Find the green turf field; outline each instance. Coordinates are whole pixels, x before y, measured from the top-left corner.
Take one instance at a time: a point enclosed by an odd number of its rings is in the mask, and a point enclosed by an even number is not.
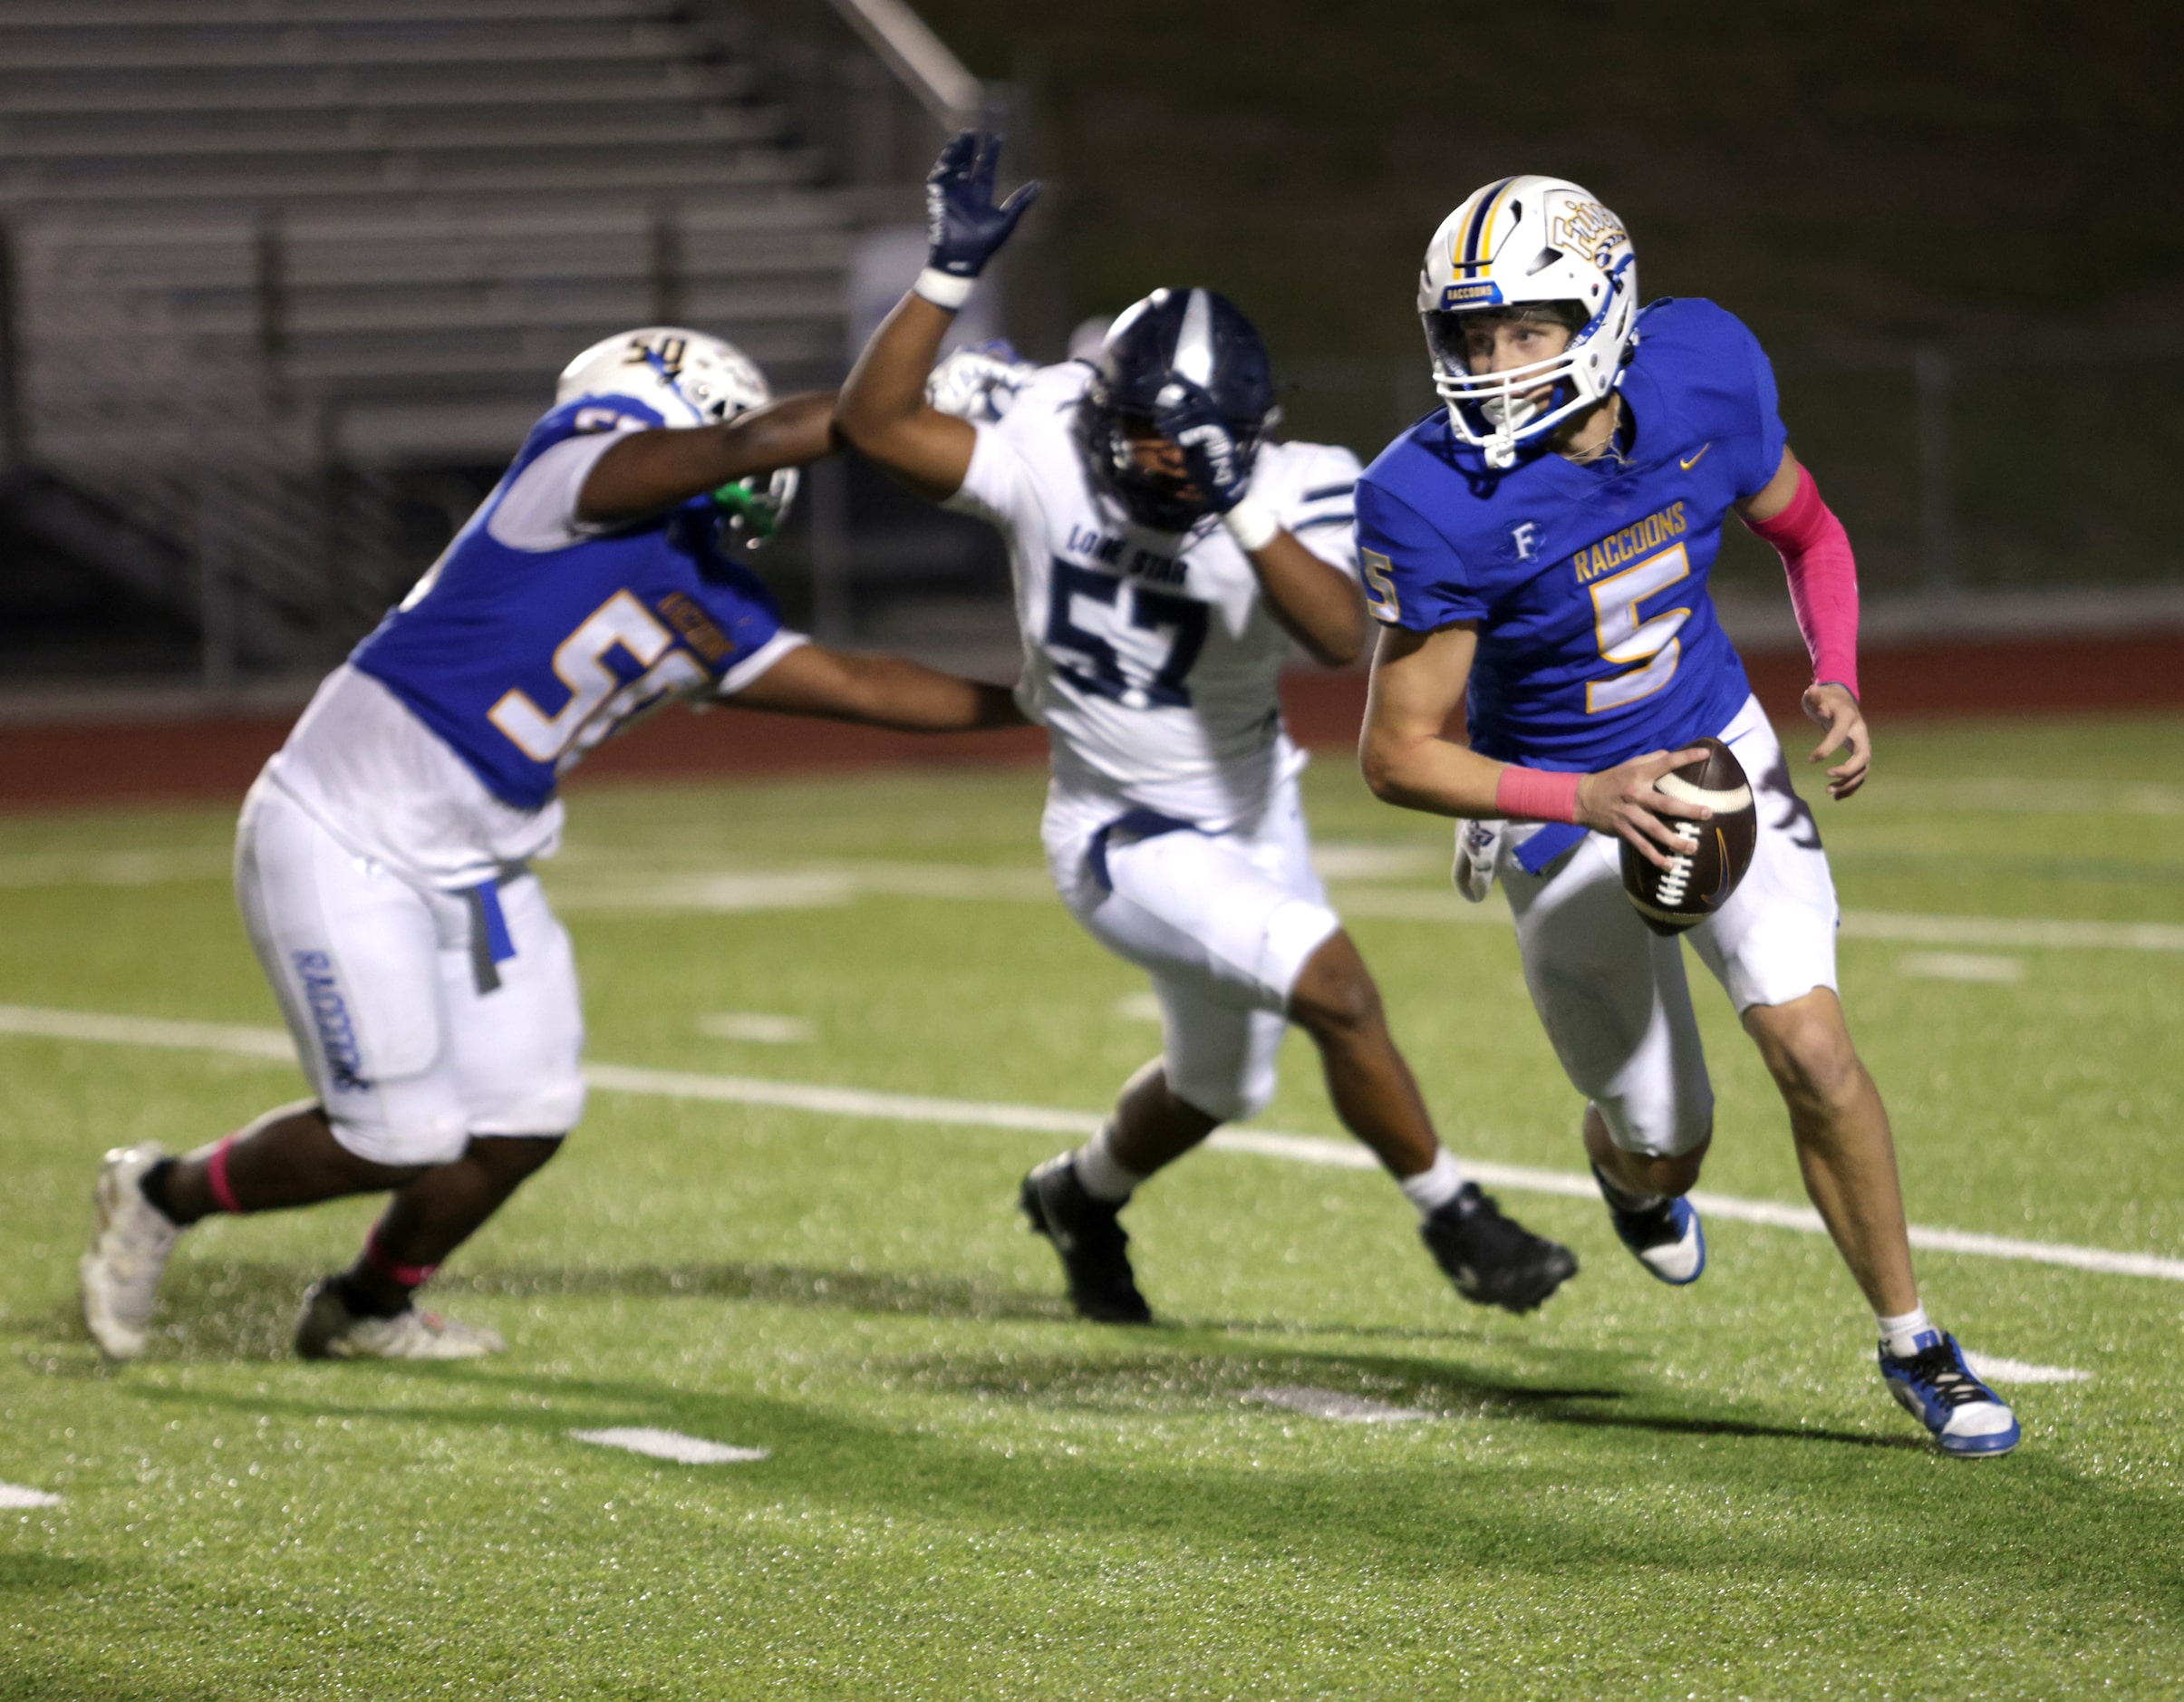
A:
[[[302,1290],[351,1255],[372,1205],[208,1224],[184,1240],[147,1359],[103,1369],[73,1316],[73,1275],[98,1154],[121,1140],[195,1146],[296,1090],[294,1067],[227,1052],[0,1034],[0,1481],[63,1499],[0,1513],[0,1696],[13,1698],[1701,1696],[2173,1695],[2184,1683],[2180,1283],[1980,1255],[1922,1253],[1928,1302],[1975,1350],[2091,1379],[2009,1383],[2027,1438],[2005,1461],[1943,1461],[1881,1392],[1857,1293],[1820,1237],[1718,1219],[1709,1275],[1689,1292],[1658,1288],[1618,1247],[1597,1203],[1512,1191],[1504,1205],[1580,1251],[1580,1276],[1534,1319],[1477,1311],[1454,1298],[1416,1244],[1410,1208],[1379,1175],[1231,1152],[1199,1154],[1144,1192],[1129,1216],[1161,1328],[1126,1333],[1072,1322],[1049,1252],[1013,1216],[1014,1183],[1060,1136],[603,1090],[570,1150],[449,1267],[440,1301],[507,1335],[510,1354],[473,1367],[304,1366],[285,1351]],[[2045,1243],[2183,1255],[2184,721],[1898,731],[1867,798],[1820,810],[1850,916],[1841,960],[1853,1024],[1896,1116],[1914,1222]],[[1157,1042],[1127,1000],[1142,985],[1040,895],[1031,773],[580,794],[550,886],[578,939],[596,1063],[1091,1112]],[[225,885],[225,811],[12,819],[0,836],[0,1029],[25,1010],[275,1025]],[[1525,1000],[1505,928],[1455,921],[1440,826],[1376,805],[1338,759],[1308,777],[1318,839],[1448,1139],[1464,1156],[1573,1173],[1576,1109]],[[1759,1201],[1802,1202],[1781,1110],[1715,989],[1699,988],[1722,1104],[1706,1189]],[[623,1425],[772,1451],[764,1462],[688,1466],[573,1441],[569,1431]],[[1306,1046],[1294,1041],[1271,1129],[1338,1134]],[[1366,1397],[1424,1417],[1337,1423],[1251,1397],[1299,1388]]]

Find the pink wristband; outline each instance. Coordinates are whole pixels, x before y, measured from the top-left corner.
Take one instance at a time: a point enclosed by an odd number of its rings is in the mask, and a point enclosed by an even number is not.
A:
[[[1497,779],[1494,807],[1506,818],[1572,823],[1578,822],[1577,803],[1580,775],[1506,766]]]

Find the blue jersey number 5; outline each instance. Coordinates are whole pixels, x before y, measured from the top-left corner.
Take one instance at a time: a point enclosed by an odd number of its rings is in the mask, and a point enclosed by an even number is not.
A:
[[[1675,608],[1641,621],[1638,604],[1690,576],[1686,546],[1679,543],[1590,586],[1599,650],[1603,660],[1629,671],[1587,682],[1587,713],[1599,713],[1626,707],[1664,688],[1677,672],[1680,654],[1679,629],[1692,615],[1688,608]]]
[[[1057,661],[1058,671],[1079,688],[1134,707],[1190,708],[1192,700],[1184,682],[1203,644],[1209,627],[1209,609],[1203,603],[1156,591],[1058,559],[1052,562],[1049,608],[1045,640],[1048,647],[1073,653],[1082,663]],[[1127,595],[1127,627],[1150,633],[1172,633],[1167,655],[1148,679],[1135,680],[1126,673],[1111,635],[1118,631],[1114,616],[1102,614],[1091,617],[1103,631],[1078,624],[1075,602],[1082,597],[1101,609],[1119,613]]]

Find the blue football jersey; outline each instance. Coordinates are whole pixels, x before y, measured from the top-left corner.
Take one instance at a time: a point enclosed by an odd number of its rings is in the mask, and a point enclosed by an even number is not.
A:
[[[1705,300],[1662,298],[1637,315],[1635,348],[1619,386],[1632,427],[1625,456],[1580,465],[1540,449],[1498,474],[1454,438],[1443,410],[1421,421],[1382,452],[1357,485],[1358,535],[1372,612],[1382,623],[1425,633],[1463,619],[1478,622],[1478,647],[1467,694],[1470,741],[1483,754],[1551,770],[1591,771],[1721,731],[1745,701],[1750,684],[1712,606],[1706,585],[1731,505],[1764,488],[1777,470],[1786,445],[1771,366],[1751,331],[1726,311]]]
[[[579,437],[661,426],[659,414],[630,398],[590,395],[549,411],[534,428],[508,471],[414,591],[352,653],[351,665],[382,682],[506,803],[534,810],[552,798],[558,776],[590,749],[672,697],[707,694],[781,631],[777,605],[762,582],[717,547],[719,508],[706,497],[646,522],[594,536],[566,528],[542,546],[516,546],[496,535],[495,522],[526,471],[551,450]]]

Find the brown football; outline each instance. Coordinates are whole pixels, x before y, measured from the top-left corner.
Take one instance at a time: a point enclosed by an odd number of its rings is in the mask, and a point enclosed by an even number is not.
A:
[[[1675,935],[1706,920],[1727,900],[1750,867],[1756,841],[1756,802],[1745,771],[1727,746],[1715,738],[1692,741],[1706,749],[1706,757],[1659,777],[1655,788],[1684,801],[1707,805],[1715,813],[1706,822],[1684,821],[1686,853],[1672,856],[1666,870],[1649,862],[1627,840],[1621,845],[1621,875],[1627,895],[1648,928],[1662,935]]]

